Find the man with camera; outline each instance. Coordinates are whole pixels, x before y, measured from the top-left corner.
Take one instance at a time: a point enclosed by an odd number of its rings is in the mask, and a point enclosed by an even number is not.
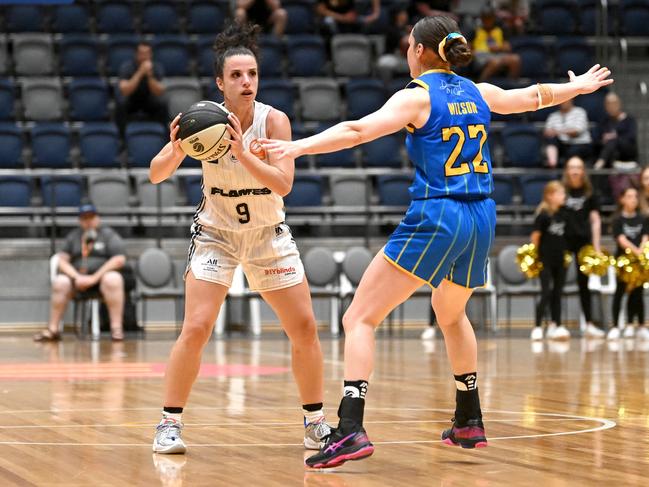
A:
[[[58,274],[52,282],[52,289],[49,320],[47,328],[34,336],[34,341],[60,341],[59,324],[65,312],[68,303],[76,294],[83,293],[90,295],[100,293],[108,309],[112,340],[117,341],[123,340],[124,281],[120,271],[126,263],[125,247],[122,239],[113,229],[101,225],[100,218],[93,204],[88,202],[81,205],[79,209],[79,226],[68,234],[62,249],[58,254]]]

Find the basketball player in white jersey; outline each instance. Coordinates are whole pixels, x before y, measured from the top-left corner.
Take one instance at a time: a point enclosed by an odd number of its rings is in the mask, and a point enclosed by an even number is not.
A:
[[[268,157],[256,141],[260,138],[292,139],[289,118],[279,110],[255,101],[258,85],[258,71],[256,39],[259,27],[250,25],[230,25],[217,37],[214,45],[216,83],[224,95],[224,106],[230,112],[228,132],[231,143],[230,151],[214,163],[203,162],[203,196],[195,213],[185,278],[186,305],[182,331],[172,350],[166,371],[163,413],[153,443],[153,451],[159,453],[182,453],[187,449],[181,437],[183,409],[199,370],[202,351],[210,336],[218,313],[230,286],[236,266],[241,263],[252,290],[258,291],[277,315],[292,344],[292,366],[302,402],[305,428],[304,444],[306,448],[318,449],[330,431],[323,414],[323,360],[308,285],[296,245],[284,220],[283,197],[291,191],[294,172],[294,159]],[[179,115],[171,123],[170,141],[151,161],[150,180],[158,184],[172,175],[185,157],[177,140]]]

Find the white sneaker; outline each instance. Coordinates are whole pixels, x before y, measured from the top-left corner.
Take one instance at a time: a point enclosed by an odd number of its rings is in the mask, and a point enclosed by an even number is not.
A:
[[[640,327],[639,327],[636,334],[636,338],[640,340],[647,341],[649,341],[649,330],[646,326],[642,326]]]
[[[633,338],[635,335],[635,327],[630,325],[627,325],[624,329],[623,333],[623,337],[626,338]]]
[[[152,448],[153,452],[164,454],[181,454],[186,452],[186,446],[181,437],[183,425],[182,423],[171,418],[163,418],[156,428],[156,433]]]
[[[326,423],[323,416],[321,420],[315,423],[309,423],[305,425],[304,444],[304,448],[311,450],[318,450],[324,446],[327,438],[331,433],[332,429],[330,425]]]
[[[429,326],[422,333],[420,338],[423,340],[434,340],[436,335],[436,331],[435,327]]]
[[[550,340],[552,340],[557,329],[556,323],[552,322],[550,322],[547,327],[546,330],[545,337]]]
[[[602,338],[605,336],[605,332],[591,323],[588,323],[584,331],[584,336],[591,338]]]
[[[607,336],[606,335],[607,340],[617,340],[620,338],[621,334],[620,329],[617,327],[613,327],[608,331]]]
[[[563,325],[561,326],[556,327],[551,338],[552,340],[563,341],[569,340],[571,335],[569,331],[568,331]]]
[[[531,335],[530,337],[532,341],[541,341],[543,338],[543,331],[542,327],[535,326],[532,330]]]

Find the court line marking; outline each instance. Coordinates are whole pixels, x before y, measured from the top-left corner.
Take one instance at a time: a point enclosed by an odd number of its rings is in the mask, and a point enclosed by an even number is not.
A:
[[[40,429],[79,428],[79,427],[96,428],[151,428],[153,423],[149,422],[147,423],[93,424],[81,424],[49,425],[40,424],[38,425],[0,425],[0,429]],[[207,427],[228,428],[233,427],[250,428],[254,428],[263,426],[268,427],[295,427],[299,422],[263,422],[247,423],[243,422],[233,423],[193,423],[183,422],[184,426],[189,427]],[[449,423],[449,420],[389,420],[387,421],[364,421],[364,424],[405,424],[436,423]],[[581,419],[567,418],[555,418],[551,419],[535,419],[534,423],[545,422],[554,422],[585,421]],[[493,419],[489,420],[485,420],[485,423],[513,423],[524,421],[524,419]]]
[[[491,413],[518,414],[524,415],[547,416],[576,420],[596,422],[601,422],[599,426],[582,430],[578,430],[527,435],[496,437],[490,437],[488,441],[537,438],[572,435],[602,431],[615,427],[616,423],[609,419],[557,413],[525,412],[516,411],[495,410],[484,412]],[[145,446],[150,447],[150,443],[77,443],[65,442],[61,443],[51,442],[0,441],[0,445],[13,446],[23,445],[40,446],[69,446],[136,447]],[[188,444],[191,448],[208,447],[269,447],[302,446],[302,443],[245,443],[241,444],[233,443],[210,443],[206,444]],[[423,444],[441,443],[441,440],[397,440],[395,441],[385,441],[373,442],[378,445]],[[450,410],[431,408],[404,408],[401,410],[432,411],[450,412]],[[374,408],[392,410],[400,408]]]

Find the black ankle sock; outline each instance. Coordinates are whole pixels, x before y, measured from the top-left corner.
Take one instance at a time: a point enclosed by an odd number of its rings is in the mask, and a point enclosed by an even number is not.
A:
[[[306,411],[312,412],[321,410],[323,407],[323,403],[321,402],[319,403],[306,404],[302,405],[302,409]]]
[[[359,398],[363,399],[365,398],[368,386],[368,382],[364,380],[344,380],[344,390],[343,395],[346,397]]]
[[[461,391],[468,391],[472,390],[477,389],[477,373],[475,372],[468,373],[459,375],[454,375],[455,382],[456,384],[456,388]]]
[[[164,412],[172,414],[180,414],[183,412],[183,408],[181,407],[170,407],[164,406],[163,408],[163,412]]]
[[[456,390],[456,402],[455,419],[457,426],[464,426],[468,420],[475,419],[482,419],[478,389],[472,389],[474,390],[464,391]]]
[[[340,419],[338,426],[339,430],[344,433],[355,431],[362,427],[364,412],[365,399],[361,398],[346,396],[342,398],[338,411],[338,415]]]

